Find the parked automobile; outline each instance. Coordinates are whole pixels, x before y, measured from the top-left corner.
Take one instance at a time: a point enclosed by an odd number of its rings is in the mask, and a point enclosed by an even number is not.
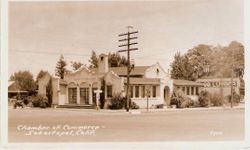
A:
[[[13,105],[13,108],[16,109],[18,107],[24,108],[24,104],[25,105],[23,101],[24,100],[16,100]]]

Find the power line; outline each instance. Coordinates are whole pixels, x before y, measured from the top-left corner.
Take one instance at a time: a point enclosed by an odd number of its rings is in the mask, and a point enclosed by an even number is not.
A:
[[[70,55],[83,56],[92,56],[88,54],[73,53],[58,52],[54,52],[42,51],[38,51],[24,50],[10,50],[10,52],[13,52],[26,53],[40,54],[44,54],[59,55],[57,54],[61,55],[60,54],[66,55]]]

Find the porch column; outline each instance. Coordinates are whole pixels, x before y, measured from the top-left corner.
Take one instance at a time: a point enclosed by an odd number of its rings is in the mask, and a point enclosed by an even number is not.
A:
[[[159,92],[158,90],[160,99],[164,100],[163,101],[163,104],[165,100],[164,93],[164,87],[166,87],[162,84],[160,84],[159,87]]]
[[[92,100],[93,97],[92,92],[92,88],[93,84],[90,84],[89,89],[89,104],[92,105],[93,103],[93,98]]]
[[[80,88],[78,84],[77,87],[77,104],[80,104]]]

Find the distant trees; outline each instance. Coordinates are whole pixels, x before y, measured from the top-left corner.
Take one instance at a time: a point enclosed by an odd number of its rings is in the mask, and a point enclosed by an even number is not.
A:
[[[64,79],[64,75],[66,72],[67,71],[66,66],[67,64],[65,60],[64,59],[63,55],[61,55],[58,62],[57,62],[55,71],[55,75],[62,79]]]
[[[108,54],[108,58],[109,66],[112,67],[121,67],[126,66],[128,65],[128,61],[124,56],[120,56],[120,54],[118,53],[110,53]]]
[[[98,57],[95,51],[92,51],[91,56],[89,60],[90,66],[89,64],[89,68],[97,68],[98,66]]]
[[[33,78],[33,75],[28,71],[17,71],[19,72],[15,72],[12,76],[11,74],[10,80],[15,81],[18,87],[18,89],[28,91],[30,93],[34,92],[36,89],[36,84]]]
[[[176,53],[174,57],[174,61],[171,64],[171,77],[175,79],[195,80],[206,75],[217,77],[231,77],[231,74],[232,66],[234,66],[236,71],[239,66],[243,66],[244,69],[244,47],[241,43],[234,41],[233,41],[227,46],[223,47],[219,46],[213,47],[213,46],[201,44],[193,48],[188,50],[185,54],[181,55],[180,53]],[[204,70],[204,68],[207,64],[209,67],[209,71],[207,74]],[[239,74],[241,73],[236,73]]]
[[[84,65],[80,62],[75,61],[71,61],[71,67],[72,67],[74,71],[78,69],[82,66]]]
[[[110,67],[121,67],[126,66],[128,65],[128,61],[127,60],[124,56],[120,56],[120,54],[118,53],[109,53],[108,56],[108,62]],[[95,51],[92,51],[92,52],[89,62],[90,63],[89,68],[97,68],[98,66],[98,56]]]

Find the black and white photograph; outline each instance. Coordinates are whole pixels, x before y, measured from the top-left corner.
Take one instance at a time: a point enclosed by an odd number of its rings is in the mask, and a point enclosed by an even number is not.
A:
[[[87,143],[100,144],[107,143],[116,144],[127,142],[150,143],[158,142],[163,143],[185,142],[189,143],[202,142],[242,142],[246,141],[245,111],[247,99],[245,87],[246,81],[246,51],[244,23],[244,0],[166,0],[162,1],[8,1],[8,8],[8,55],[7,62],[8,68],[6,72],[8,79],[6,87],[8,92],[7,99],[0,99],[7,102],[7,140],[9,144],[28,144],[37,143],[42,145],[53,143]]]

